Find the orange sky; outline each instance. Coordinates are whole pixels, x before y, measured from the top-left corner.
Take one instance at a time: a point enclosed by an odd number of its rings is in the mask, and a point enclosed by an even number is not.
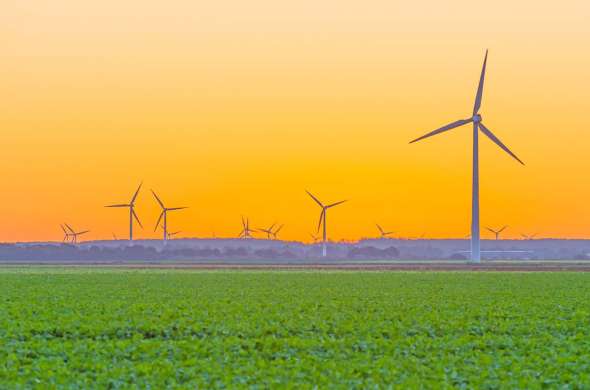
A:
[[[169,217],[169,227],[188,236],[233,236],[239,232],[240,215],[249,216],[255,227],[285,222],[284,239],[307,239],[316,226],[319,210],[303,191],[307,188],[327,202],[348,198],[351,202],[329,211],[329,237],[352,239],[375,234],[374,221],[403,236],[452,237],[468,235],[470,220],[470,133],[467,127],[410,146],[407,141],[470,113],[485,49],[491,49],[482,112],[485,124],[527,163],[524,169],[486,139],[481,139],[481,201],[483,225],[511,225],[506,237],[535,232],[552,237],[590,237],[590,179],[590,144],[588,110],[590,94],[590,5],[582,0],[565,0],[557,3],[526,1],[303,1],[287,3],[267,0],[202,2],[173,0],[156,2],[128,1],[4,0],[0,15],[1,67],[2,191],[0,241],[62,239],[58,224],[65,221],[80,229],[91,229],[90,239],[127,235],[127,215],[123,209],[104,209],[104,204],[126,202],[141,179],[172,206],[187,205],[192,208]],[[160,237],[153,230],[159,208],[146,190],[139,195],[137,211],[145,226],[138,237]]]

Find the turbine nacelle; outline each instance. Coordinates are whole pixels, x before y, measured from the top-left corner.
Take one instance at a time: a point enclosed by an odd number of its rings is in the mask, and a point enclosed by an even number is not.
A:
[[[480,114],[477,114],[475,115],[470,119],[475,123],[480,123],[482,120],[482,118]]]

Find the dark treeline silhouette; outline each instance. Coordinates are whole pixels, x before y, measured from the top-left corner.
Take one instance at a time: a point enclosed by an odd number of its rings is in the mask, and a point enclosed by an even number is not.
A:
[[[81,243],[76,245],[56,243],[34,243],[0,244],[0,262],[90,262],[123,262],[196,261],[200,262],[215,261],[261,261],[269,263],[276,262],[359,260],[465,260],[469,258],[469,241],[457,239],[425,239],[415,240],[393,239],[368,239],[353,243],[343,242],[328,242],[327,258],[322,258],[322,245],[274,240],[202,239],[178,239],[165,242],[161,240],[145,240],[130,242],[125,240],[115,241],[98,241]],[[537,240],[482,240],[482,257],[489,260],[501,259],[516,260],[590,260],[590,240],[535,239]]]

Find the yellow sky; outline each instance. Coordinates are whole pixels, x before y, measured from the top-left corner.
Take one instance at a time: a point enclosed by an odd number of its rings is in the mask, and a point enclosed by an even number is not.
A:
[[[481,201],[483,225],[510,225],[507,236],[538,232],[544,236],[590,237],[590,179],[590,144],[588,110],[590,95],[590,4],[580,0],[565,0],[558,3],[531,1],[317,1],[279,2],[266,0],[198,2],[192,1],[128,1],[4,0],[0,16],[1,68],[2,189],[0,241],[62,239],[58,224],[65,221],[77,228],[93,230],[88,237],[96,239],[127,235],[127,215],[123,209],[103,209],[104,204],[126,202],[141,179],[172,206],[187,205],[191,208],[169,217],[170,230],[182,230],[185,236],[237,235],[241,215],[249,216],[255,227],[285,222],[283,239],[306,239],[315,228],[320,211],[303,190],[308,189],[327,202],[348,198],[351,202],[329,211],[329,233],[333,239],[354,239],[375,234],[374,221],[404,236],[450,237],[467,235],[470,221],[470,130],[466,127],[411,146],[407,141],[451,121],[469,116],[486,47],[490,52],[482,112],[486,125],[528,164],[524,169],[486,139],[481,139]],[[139,195],[137,211],[147,229],[137,232],[140,237],[160,236],[152,231],[158,214],[157,204],[146,190]]]

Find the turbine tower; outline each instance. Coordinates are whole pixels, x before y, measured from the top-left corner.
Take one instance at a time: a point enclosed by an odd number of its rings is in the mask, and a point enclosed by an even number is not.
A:
[[[165,207],[163,203],[157,195],[152,189],[151,191],[152,193],[158,203],[162,209],[162,211],[159,217],[155,226],[154,231],[156,231],[163,217],[163,240],[166,241],[169,237],[167,233],[167,212],[169,211],[173,211],[185,209],[188,207],[177,207],[169,208]]]
[[[494,234],[495,234],[495,239],[498,240],[499,240],[500,233],[501,233],[509,226],[503,226],[501,229],[497,230],[491,229],[493,228],[486,227],[487,230]]]
[[[345,200],[341,201],[327,205],[322,204],[313,194],[306,190],[307,194],[320,206],[322,210],[320,216],[317,231],[318,234],[320,229],[323,225],[323,236],[322,256],[326,258],[327,252],[327,234],[326,217],[328,209],[337,206],[347,201]]]
[[[479,135],[480,131],[507,153],[523,165],[525,164],[499,140],[482,122],[482,117],[479,112],[481,106],[485,75],[488,52],[486,51],[471,118],[461,119],[435,130],[410,142],[413,143],[469,123],[473,123],[473,143],[472,147],[473,151],[472,176],[472,212],[471,235],[471,261],[475,263],[479,263],[481,259],[480,242],[480,224],[479,217],[480,213],[479,202]]]
[[[393,231],[384,231],[380,225],[378,224],[376,224],[376,226],[379,231],[381,236],[380,238],[386,238],[390,235],[393,234]]]
[[[247,218],[242,217],[242,230],[239,235],[239,238],[246,239],[253,238],[251,234],[251,233],[255,231],[254,229],[250,229],[249,226],[249,219]]]
[[[133,239],[133,220],[134,218],[142,229],[143,227],[137,215],[134,210],[135,204],[136,199],[140,190],[142,186],[142,183],[140,183],[129,204],[117,204],[104,206],[111,208],[129,208],[129,240],[132,241]]]

